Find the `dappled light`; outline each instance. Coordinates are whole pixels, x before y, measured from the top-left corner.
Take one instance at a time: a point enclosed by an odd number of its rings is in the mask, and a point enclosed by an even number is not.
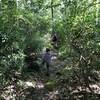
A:
[[[100,100],[100,0],[0,0],[0,100]]]

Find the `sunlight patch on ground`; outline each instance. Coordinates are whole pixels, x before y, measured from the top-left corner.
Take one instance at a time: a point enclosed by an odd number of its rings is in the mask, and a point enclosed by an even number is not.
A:
[[[93,85],[89,85],[91,89],[92,89],[95,94],[100,94],[100,86],[97,84],[91,84]],[[90,88],[84,88],[84,89],[80,86],[78,86],[76,90],[75,90],[70,94],[78,93],[80,91],[85,91],[89,93],[92,92],[88,89]],[[70,88],[70,90],[71,90],[71,89]]]
[[[44,88],[44,84],[41,82],[37,82],[36,84],[36,88],[40,89]]]
[[[35,89],[36,82],[34,81],[30,82],[30,81],[23,82],[25,81],[19,81],[19,85],[25,87],[25,88],[28,87],[34,87]]]
[[[94,90],[94,93],[99,94],[100,94],[100,86],[96,84],[92,85],[89,86]]]
[[[44,84],[42,82],[36,81],[31,81],[33,82],[29,81],[26,82],[20,81],[20,85],[26,88],[27,87],[33,87],[39,89],[40,89],[44,88]]]
[[[15,100],[16,94],[15,93],[15,89],[14,91],[15,86],[13,85],[6,87],[6,91],[3,91],[2,95],[1,93],[1,97],[2,97],[6,100]],[[0,98],[0,100],[1,100],[1,99]]]
[[[50,93],[46,95],[49,97],[49,100],[58,100],[59,97],[58,96],[59,92],[58,91],[54,91],[52,92],[48,92]]]
[[[26,85],[29,87],[35,87],[35,83],[30,82],[26,82]]]
[[[55,60],[58,58],[55,56],[54,56],[50,59]]]
[[[69,67],[66,67],[63,69],[67,70],[71,70],[73,68]]]

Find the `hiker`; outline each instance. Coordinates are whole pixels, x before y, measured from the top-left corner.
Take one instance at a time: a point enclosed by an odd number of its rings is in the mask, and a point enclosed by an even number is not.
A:
[[[56,50],[57,47],[58,39],[58,38],[56,34],[55,33],[52,37],[52,44]]]
[[[51,61],[52,54],[51,56],[50,51],[50,49],[48,48],[46,48],[46,50],[42,57],[43,62],[42,63],[43,65],[46,64],[47,71],[46,75],[49,76],[50,72],[49,74],[49,69]]]

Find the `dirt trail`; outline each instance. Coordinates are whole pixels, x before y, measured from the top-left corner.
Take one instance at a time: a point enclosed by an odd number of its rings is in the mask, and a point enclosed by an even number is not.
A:
[[[53,56],[52,61],[52,63],[50,67],[50,76],[46,76],[46,69],[47,68],[43,67],[41,72],[39,73],[34,73],[32,72],[28,74],[30,75],[25,75],[28,77],[25,77],[26,81],[20,81],[20,85],[21,83],[23,87],[23,92],[20,96],[20,100],[22,99],[25,100],[59,100],[59,96],[57,95],[59,95],[58,91],[55,86],[55,82],[58,77],[56,74],[57,72],[58,71],[63,68],[63,67],[66,63],[68,61],[64,61],[62,62],[58,59],[58,55],[56,51],[56,54],[55,52],[51,52],[55,55],[57,56]]]
[[[29,79],[28,78],[28,82],[25,83],[27,88],[27,92],[30,92],[28,93],[30,94],[26,95],[27,93],[25,94],[25,98],[28,98],[24,100],[59,100],[59,96],[57,95],[59,95],[58,91],[55,86],[55,82],[58,77],[57,74],[57,72],[63,68],[63,66],[67,64],[68,62],[67,60],[63,61],[61,61],[58,59],[58,55],[56,51],[56,54],[55,52],[51,52],[55,55],[57,56],[53,56],[52,61],[52,65],[50,67],[50,76],[46,76],[46,68],[42,68],[42,69],[41,73],[31,73],[31,75]],[[31,88],[33,87],[33,91],[31,91]],[[28,89],[29,87],[30,89]]]

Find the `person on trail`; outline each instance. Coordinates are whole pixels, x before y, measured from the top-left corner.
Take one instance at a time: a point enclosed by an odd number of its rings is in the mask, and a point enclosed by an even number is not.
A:
[[[58,38],[56,34],[55,33],[52,37],[52,44],[56,50],[57,47],[58,39]]]
[[[43,54],[42,58],[43,62],[42,63],[43,65],[46,64],[47,72],[47,76],[49,76],[50,72],[49,74],[49,69],[51,61],[52,55],[50,53],[50,49],[48,48],[46,48],[46,52]]]

